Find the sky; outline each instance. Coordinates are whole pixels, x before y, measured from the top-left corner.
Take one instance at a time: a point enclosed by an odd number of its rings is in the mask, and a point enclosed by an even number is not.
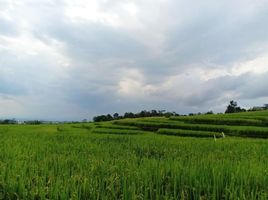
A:
[[[236,100],[240,106],[248,108],[268,103],[268,1],[260,0],[205,0],[201,1],[185,0],[40,0],[0,0],[0,118],[14,118],[56,120],[72,120],[91,119],[96,115],[111,113],[137,112],[150,109],[173,111],[183,114],[193,112],[205,112],[211,110],[215,112],[224,112],[230,100]]]

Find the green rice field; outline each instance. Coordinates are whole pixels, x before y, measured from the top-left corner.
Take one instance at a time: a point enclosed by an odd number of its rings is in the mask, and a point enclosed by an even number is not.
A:
[[[161,117],[115,120],[117,121],[93,123],[44,125],[0,125],[0,199],[108,199],[146,199],[199,200],[236,199],[252,200],[259,199],[264,200],[268,199],[268,111],[248,112],[236,114],[202,115],[188,117],[184,116],[167,118]]]

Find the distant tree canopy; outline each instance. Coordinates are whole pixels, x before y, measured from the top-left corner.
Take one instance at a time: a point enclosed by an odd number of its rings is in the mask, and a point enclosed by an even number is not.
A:
[[[95,116],[93,119],[94,122],[110,121],[119,119],[132,118],[152,117],[162,117],[181,116],[186,116],[188,115],[181,115],[175,112],[168,112],[165,110],[153,110],[149,111],[143,110],[141,112],[135,113],[130,112],[126,112],[122,115],[117,114],[119,113],[114,113],[112,116],[111,114]],[[246,111],[246,110],[237,106],[237,102],[233,101],[231,101],[226,110],[225,113],[230,113],[241,112]],[[214,114],[212,110],[209,111],[204,113],[198,112],[200,113],[189,113],[188,116],[202,115],[203,114],[208,115],[212,115]]]
[[[123,115],[122,116],[117,113],[114,113],[113,116],[111,114],[95,116],[93,119],[94,122],[109,121],[118,119],[131,118],[149,117],[158,117],[163,116],[167,117],[174,116],[178,116],[180,115],[175,112],[167,112],[164,110],[154,110],[148,111],[144,110],[138,113],[127,112]]]
[[[239,107],[236,101],[232,100],[233,101],[230,101],[229,105],[228,105],[226,110],[225,113],[230,113],[245,112],[246,110],[246,109]]]
[[[34,125],[44,124],[43,123],[43,122],[39,120],[30,120],[28,121],[24,121],[25,124]]]
[[[114,113],[112,116],[111,114],[95,116],[93,119],[94,122],[110,121],[113,120],[128,118],[132,118],[151,117],[164,117],[179,116],[181,115],[175,112],[167,112],[164,110],[153,110],[149,111],[143,110],[142,111],[137,113],[127,112],[122,115],[117,114],[119,113]],[[229,113],[246,112],[247,110],[243,108],[239,107],[236,101],[232,100],[227,107],[225,113]],[[212,115],[214,114],[212,110],[209,111],[204,113],[190,113],[187,115],[191,116],[204,114],[208,115]],[[182,116],[187,116],[185,115],[184,115]]]
[[[3,119],[5,120],[0,120],[0,124],[16,124],[17,122],[17,120],[13,119]]]

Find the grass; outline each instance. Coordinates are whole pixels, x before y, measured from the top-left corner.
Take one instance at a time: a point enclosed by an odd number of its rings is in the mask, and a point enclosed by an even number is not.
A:
[[[10,126],[8,133],[2,133],[0,143],[0,192],[2,199],[267,199],[268,176],[267,171],[268,165],[266,157],[268,153],[268,145],[266,140],[254,139],[225,138],[216,142],[212,139],[200,139],[150,134],[127,135],[99,134],[91,134],[91,130],[74,128],[65,124],[59,132],[56,126]]]
[[[122,129],[106,128],[94,128],[92,131],[92,133],[108,134],[117,134],[130,135],[143,134],[148,133],[148,132],[140,130],[126,129]]]
[[[190,130],[174,129],[160,129],[156,132],[159,134],[168,135],[182,136],[187,137],[210,137],[210,138],[214,137],[214,136],[218,138],[224,136],[221,133],[205,131],[194,131]]]
[[[257,119],[251,119],[227,118],[221,118],[223,119],[215,118],[206,118],[188,117],[172,117],[169,119],[174,120],[181,121],[189,123],[208,124],[227,125],[233,125],[256,126],[267,126],[267,123],[261,120]]]
[[[177,122],[167,123],[159,122],[161,123],[145,121],[147,122],[133,120],[126,120],[122,121],[118,121],[114,123],[124,125],[131,126],[135,126],[140,128],[144,130],[157,131],[157,130],[162,128],[177,129],[182,129],[188,131],[188,130],[195,131],[202,131],[215,132],[215,134],[223,132],[227,135],[232,136],[251,137],[268,138],[268,128],[266,127],[244,126],[234,126],[206,124],[197,124]]]
[[[138,127],[128,126],[123,126],[111,124],[105,124],[103,125],[96,125],[96,128],[102,128],[111,129],[115,129],[130,130],[139,130],[139,129]]]
[[[0,199],[98,199],[191,199],[195,200],[240,199],[253,200],[257,199],[264,200],[268,199],[268,164],[267,160],[268,150],[268,141],[259,137],[267,136],[267,128],[258,126],[247,126],[186,123],[166,118],[145,118],[141,119],[124,120],[113,122],[61,125],[26,125],[0,126]],[[262,113],[235,114],[237,118],[248,117],[267,117]],[[214,136],[221,137],[221,129],[230,130],[226,138],[214,140]],[[225,117],[232,118],[231,115],[222,116],[214,115],[219,120]],[[154,132],[140,130],[141,128],[150,130]]]
[[[159,129],[160,128],[178,128],[184,125],[182,124],[184,123],[176,122],[166,122],[158,121],[160,122],[150,121],[145,121],[137,120],[133,119],[135,120],[127,120],[115,121],[114,124],[118,125],[131,126],[135,126],[140,128],[144,130],[155,131]]]

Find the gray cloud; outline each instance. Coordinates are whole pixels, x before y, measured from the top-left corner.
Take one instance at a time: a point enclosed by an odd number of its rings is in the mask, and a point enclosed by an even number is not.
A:
[[[0,19],[0,28],[1,26],[0,33],[2,35],[13,35],[17,34],[17,31],[15,26],[12,26],[14,25],[10,23],[7,19],[1,18]]]
[[[267,36],[268,30],[266,25],[268,5],[265,1],[225,1],[217,2],[210,0],[200,2],[183,0],[153,1],[128,0],[124,1],[86,1],[80,0],[75,2],[66,0],[37,2],[30,0],[17,2],[6,0],[0,0],[0,102],[9,106],[13,105],[19,111],[17,115],[31,118],[76,119],[87,118],[97,114],[112,112],[138,111],[142,109],[165,109],[185,113],[211,110],[222,111],[230,99],[234,99],[252,105],[256,103],[266,103],[257,101],[268,101],[268,94],[265,87],[268,74],[268,40]],[[16,117],[16,110],[4,109],[0,111],[6,116]]]

